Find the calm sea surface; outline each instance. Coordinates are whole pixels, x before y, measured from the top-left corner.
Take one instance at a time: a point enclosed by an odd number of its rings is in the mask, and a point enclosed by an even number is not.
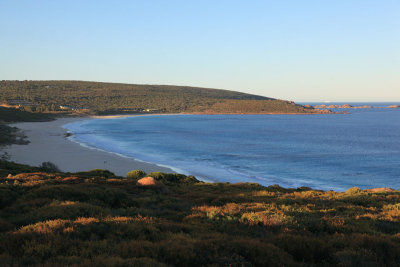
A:
[[[95,119],[68,124],[63,126],[74,133],[73,140],[89,146],[141,160],[171,167],[177,172],[194,175],[199,178],[207,181],[230,182],[255,182],[265,185],[277,184],[287,187],[307,186],[318,189],[342,191],[354,186],[363,188],[384,187],[400,188],[400,109],[375,108],[371,109],[347,109],[352,114],[338,115],[180,115],[142,116],[114,119]],[[374,106],[386,106],[390,103],[379,104],[374,102]]]

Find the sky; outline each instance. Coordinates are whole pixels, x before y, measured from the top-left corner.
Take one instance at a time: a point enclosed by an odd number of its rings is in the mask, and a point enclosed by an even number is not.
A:
[[[77,80],[145,84],[158,84],[181,85],[226,89],[288,100],[304,101],[400,101],[400,0],[333,0],[329,1],[293,0],[266,1],[258,0],[185,0],[129,0],[92,0],[45,1],[41,0],[0,0],[0,80]]]

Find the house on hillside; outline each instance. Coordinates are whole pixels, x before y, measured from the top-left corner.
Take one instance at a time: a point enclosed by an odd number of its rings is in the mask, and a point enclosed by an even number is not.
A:
[[[150,112],[156,112],[159,110],[157,109],[146,109],[143,111]]]
[[[80,108],[72,106],[69,106],[61,105],[58,107],[62,110],[71,110],[75,111],[85,109],[89,109],[87,108]]]
[[[73,108],[69,106],[60,105],[59,108],[62,110],[70,110]]]

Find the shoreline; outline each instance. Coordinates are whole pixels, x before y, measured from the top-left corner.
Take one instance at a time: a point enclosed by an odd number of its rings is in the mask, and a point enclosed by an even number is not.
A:
[[[114,119],[131,117],[152,116],[164,116],[181,115],[179,116],[188,115],[211,115],[209,116],[218,115],[338,115],[349,114],[347,113],[340,112],[320,113],[199,113],[194,112],[190,113],[163,113],[141,114],[132,114],[110,115],[96,115],[82,116],[78,118],[85,119]]]
[[[72,140],[69,140],[66,135],[68,130],[61,126],[69,123],[91,119],[95,119],[92,117],[73,117],[69,118],[59,118],[53,121],[41,122],[24,122],[9,124],[23,131],[30,143],[26,145],[20,145],[12,144],[1,150],[11,155],[11,161],[32,166],[38,166],[43,162],[49,161],[55,164],[64,172],[71,172],[88,171],[94,169],[105,169],[114,173],[118,176],[125,176],[127,172],[136,169],[144,170],[147,173],[156,171],[165,172],[175,172],[170,168],[161,166],[151,163],[145,162],[95,148],[84,146]]]
[[[132,158],[116,153],[106,151],[95,147],[87,146],[67,137],[68,129],[64,128],[64,125],[74,122],[95,119],[113,119],[144,116],[193,115],[316,115],[319,113],[298,114],[291,114],[287,113],[279,114],[275,113],[269,114],[265,113],[249,114],[232,113],[228,114],[214,113],[154,113],[152,114],[126,114],[81,116],[71,117],[61,117],[54,120],[40,122],[21,122],[11,123],[8,125],[19,128],[27,137],[29,144],[23,145],[15,144],[7,145],[0,150],[6,152],[11,156],[10,161],[31,166],[38,166],[44,162],[53,162],[62,172],[72,172],[87,171],[95,169],[105,169],[114,173],[118,176],[125,176],[127,172],[136,169],[144,170],[147,173],[160,171],[159,172],[173,173],[177,171],[172,166],[165,166]],[[211,182],[208,178],[203,180]]]

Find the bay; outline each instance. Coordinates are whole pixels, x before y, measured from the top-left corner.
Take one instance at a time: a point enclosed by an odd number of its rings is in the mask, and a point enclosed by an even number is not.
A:
[[[342,191],[355,186],[362,188],[387,187],[400,189],[400,109],[374,108],[372,109],[349,109],[350,114],[298,115],[176,115],[140,116],[111,119],[93,119],[73,123],[63,126],[73,133],[73,140],[82,144],[148,162],[170,167],[178,172],[193,175],[205,181],[222,182],[255,182],[264,185],[278,184],[285,187],[307,186],[317,189]],[[375,107],[386,105],[375,103]]]

